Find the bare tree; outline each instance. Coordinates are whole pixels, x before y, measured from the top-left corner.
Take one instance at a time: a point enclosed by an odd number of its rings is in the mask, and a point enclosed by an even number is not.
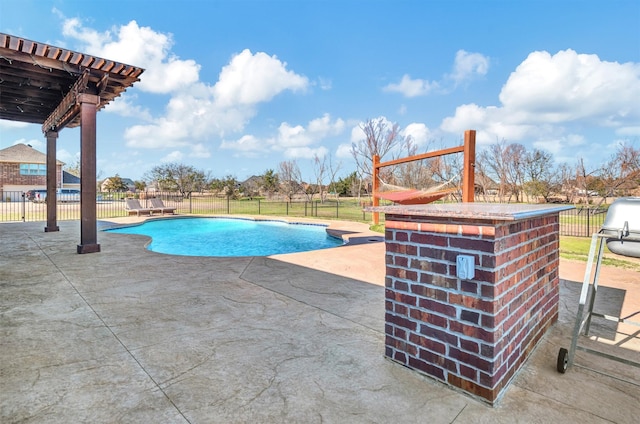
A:
[[[400,126],[396,123],[390,124],[385,118],[380,117],[375,119],[370,119],[363,123],[360,127],[364,133],[365,137],[357,142],[352,144],[351,152],[356,162],[357,167],[361,174],[371,176],[373,156],[378,155],[381,159],[402,142],[403,138],[400,134]]]
[[[280,187],[290,202],[291,202],[296,194],[302,191],[302,179],[299,167],[295,159],[290,161],[286,161],[280,162],[278,176],[280,183]]]
[[[558,176],[559,186],[558,193],[564,197],[564,202],[569,203],[573,203],[575,198],[576,192],[576,168],[573,167],[565,163],[564,163],[558,167]]]
[[[638,187],[640,183],[640,149],[636,149],[630,143],[623,143],[618,145],[616,152],[600,170],[600,176],[603,185],[602,196],[602,202],[606,197],[610,197],[618,195],[628,195],[631,190]]]
[[[586,202],[588,203],[588,198],[591,192],[596,192],[597,186],[597,178],[598,174],[602,170],[599,168],[592,168],[588,169],[582,157],[579,157],[575,169],[576,174],[574,191],[575,190],[578,196],[584,196]]]
[[[329,183],[330,190],[334,191],[336,196],[337,201],[339,197],[338,191],[336,185],[337,185],[336,176],[342,166],[342,162],[338,162],[338,163],[334,165],[332,159],[332,157],[329,153],[328,158],[328,168],[330,184]]]
[[[315,186],[312,192],[316,192],[319,193],[321,203],[324,203],[326,196],[326,192],[324,188],[324,183],[325,175],[327,171],[326,156],[323,156],[321,160],[317,154],[314,154],[313,163],[314,164],[313,168],[315,180]],[[310,200],[314,199],[312,194],[312,196]]]
[[[497,142],[489,146],[481,151],[478,156],[479,158],[478,162],[482,163],[484,168],[487,172],[485,174],[497,182],[499,186],[498,191],[499,201],[502,202],[505,195],[508,191],[506,156],[506,143],[504,140],[501,142]]]
[[[524,146],[516,143],[507,144],[505,151],[505,159],[507,182],[510,189],[510,193],[509,200],[511,200],[511,195],[515,196],[515,201],[518,202],[522,201],[522,191],[521,191],[524,181],[524,166],[526,158],[526,150]]]

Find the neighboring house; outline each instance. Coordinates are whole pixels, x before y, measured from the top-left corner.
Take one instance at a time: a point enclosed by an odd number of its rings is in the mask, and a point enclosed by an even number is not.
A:
[[[481,195],[497,196],[499,193],[499,184],[485,174],[481,172],[476,172],[475,177],[475,193]]]
[[[46,189],[46,154],[34,149],[29,145],[23,144],[16,144],[16,145],[0,150],[0,198],[4,201],[8,199],[15,201],[22,199],[22,193],[32,189]],[[63,179],[62,176],[62,167],[64,163],[60,161],[56,161],[56,188],[62,188]]]
[[[81,189],[80,178],[66,171],[62,171],[63,177],[63,182],[62,186],[63,188],[72,189],[76,189],[80,190]]]
[[[127,190],[125,191],[135,192],[136,190],[135,182],[132,180],[128,178],[121,178],[123,184],[127,186]],[[109,191],[106,188],[111,179],[107,178],[100,183],[100,191],[105,192]]]
[[[250,196],[257,196],[261,194],[264,182],[264,178],[261,176],[256,176],[254,175],[239,184],[239,187],[241,187],[243,192]]]

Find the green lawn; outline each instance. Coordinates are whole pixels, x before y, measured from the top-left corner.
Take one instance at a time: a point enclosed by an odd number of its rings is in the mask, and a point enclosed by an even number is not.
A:
[[[560,256],[563,258],[583,261],[587,262],[591,241],[591,237],[576,237],[560,236]],[[602,261],[604,265],[612,266],[640,271],[640,263],[636,261],[623,259],[619,257],[612,257],[613,255],[607,248],[605,244],[605,254]]]

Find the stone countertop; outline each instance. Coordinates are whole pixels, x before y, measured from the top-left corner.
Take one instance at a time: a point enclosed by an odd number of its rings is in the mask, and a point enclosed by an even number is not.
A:
[[[381,212],[385,214],[419,216],[425,216],[447,218],[476,219],[480,219],[512,221],[555,213],[566,210],[573,209],[574,205],[524,204],[471,203],[450,203],[444,204],[402,205],[387,206],[367,207],[366,210],[370,212]]]

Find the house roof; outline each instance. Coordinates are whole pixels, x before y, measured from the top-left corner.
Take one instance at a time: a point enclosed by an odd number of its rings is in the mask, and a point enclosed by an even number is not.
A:
[[[98,109],[102,108],[138,80],[144,69],[34,41],[11,35],[0,33],[0,119],[41,124],[43,132],[51,130],[57,131],[66,127],[76,127],[80,125],[79,103],[78,96],[83,93],[99,95]]]
[[[47,155],[25,144],[17,144],[1,150],[0,151],[0,162],[11,163],[25,163],[46,164]],[[65,163],[58,160],[55,162],[59,165],[63,165]]]
[[[81,183],[81,179],[77,176],[70,173],[66,171],[63,171],[63,184],[79,184]]]

